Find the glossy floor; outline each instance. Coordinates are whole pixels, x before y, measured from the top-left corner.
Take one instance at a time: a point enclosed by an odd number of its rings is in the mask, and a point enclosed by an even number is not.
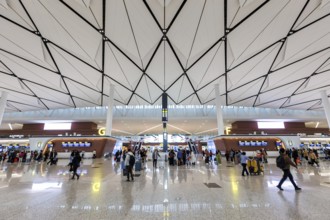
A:
[[[70,180],[67,164],[68,160],[60,160],[57,166],[49,166],[44,163],[18,164],[2,164],[0,176],[0,219],[80,219],[153,219],[244,219],[330,219],[330,167],[330,162],[322,161],[320,169],[303,164],[298,170],[291,169],[295,179],[302,191],[296,192],[288,179],[283,185],[284,191],[280,191],[275,187],[283,174],[275,165],[273,160],[266,164],[264,175],[256,176],[241,176],[241,166],[224,163],[218,166],[206,166],[202,161],[194,167],[178,166],[164,166],[163,162],[159,162],[160,168],[152,169],[151,162],[146,163],[147,169],[141,172],[136,172],[135,182],[127,182],[121,173],[120,164],[113,164],[112,160],[97,159],[95,160],[85,160],[83,165],[79,169],[81,176],[79,180]]]

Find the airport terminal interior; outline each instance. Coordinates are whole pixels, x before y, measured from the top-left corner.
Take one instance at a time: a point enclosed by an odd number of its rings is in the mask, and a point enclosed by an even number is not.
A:
[[[85,159],[79,169],[81,174],[79,180],[70,180],[68,165],[69,160],[60,160],[56,166],[44,163],[16,164],[1,163],[1,200],[3,204],[1,208],[1,219],[16,219],[24,217],[24,219],[168,219],[329,219],[330,211],[328,207],[330,182],[329,178],[330,170],[328,161],[321,161],[319,168],[310,166],[305,162],[297,169],[291,168],[295,180],[302,190],[297,192],[288,180],[282,186],[285,191],[280,191],[276,187],[282,175],[282,171],[276,167],[274,158],[265,165],[264,174],[247,176],[241,176],[241,166],[228,163],[224,160],[221,165],[205,165],[203,161],[198,162],[195,166],[170,166],[162,161],[158,161],[158,168],[153,169],[151,161],[146,164],[146,168],[139,172],[135,172],[134,182],[127,182],[121,171],[120,163],[115,163],[111,159]]]
[[[293,219],[330,219],[330,131],[330,31],[330,0],[0,0],[0,219],[80,219],[231,219]],[[295,188],[288,178],[282,185],[283,190],[277,187],[283,175],[278,159],[280,148],[291,156],[293,181],[302,189]],[[133,168],[134,180],[127,181],[128,160],[124,159],[130,149],[135,155],[136,160]],[[246,158],[249,175],[241,173]],[[153,155],[158,159],[155,166]]]

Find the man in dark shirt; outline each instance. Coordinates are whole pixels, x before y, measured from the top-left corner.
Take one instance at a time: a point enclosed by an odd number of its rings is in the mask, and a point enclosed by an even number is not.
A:
[[[290,171],[290,165],[296,168],[297,168],[297,165],[293,163],[289,157],[286,153],[285,149],[283,148],[281,148],[279,152],[280,152],[280,155],[284,158],[285,162],[285,165],[283,169],[282,168],[283,174],[283,176],[279,183],[276,187],[280,190],[282,191],[284,189],[281,187],[283,183],[287,178],[288,176],[296,191],[297,190],[301,190],[301,188],[297,186],[293,179],[293,177]]]

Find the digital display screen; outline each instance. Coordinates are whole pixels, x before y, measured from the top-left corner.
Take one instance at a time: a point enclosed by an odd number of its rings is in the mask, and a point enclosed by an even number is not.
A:
[[[62,142],[62,147],[89,147],[91,146],[91,142]]]

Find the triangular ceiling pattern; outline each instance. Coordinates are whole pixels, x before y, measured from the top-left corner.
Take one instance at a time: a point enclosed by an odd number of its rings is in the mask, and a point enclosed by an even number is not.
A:
[[[225,66],[223,61],[224,51],[224,45],[223,43],[219,43],[214,47],[197,63],[190,69],[188,70],[187,74],[191,79],[193,86],[197,89],[212,81],[218,77],[225,73]]]
[[[330,86],[330,71],[328,71],[321,74],[318,74],[313,76],[308,80],[306,80],[302,86],[301,86],[297,92],[297,93],[301,93],[307,91],[321,89],[319,90],[323,90],[326,88]]]
[[[129,18],[128,18],[125,6],[125,1],[109,1],[106,5],[106,24],[105,33],[108,38],[115,44],[129,55],[132,60],[139,66],[142,67],[142,65],[139,53],[134,37],[134,33],[132,30]]]
[[[251,13],[253,13],[261,4],[265,2],[265,0],[237,0],[233,1],[227,1],[228,7],[228,20],[227,22],[229,27],[232,27],[236,25],[245,18]]]
[[[202,16],[200,19],[194,40],[189,52],[189,56],[186,68],[188,67],[208,49],[216,42],[222,37],[224,36],[224,27],[220,24],[224,24],[223,19],[224,15],[222,10],[224,2],[222,1],[205,1],[205,4]]]
[[[309,104],[303,107],[302,99],[315,100],[319,99],[319,90],[329,90],[330,50],[329,17],[330,4],[328,0],[307,1],[282,1],[246,0],[220,1],[216,0],[200,1],[167,0],[125,1],[108,0],[18,1],[1,1],[0,16],[0,66],[1,76],[0,89],[15,94],[15,103],[26,103],[26,95],[34,97],[31,106],[43,109],[42,101],[49,103],[48,109],[70,106],[75,107],[106,105],[110,83],[115,85],[114,102],[119,105],[144,104],[161,104],[160,94],[167,92],[169,96],[169,103],[187,105],[214,104],[214,85],[218,83],[222,100],[225,105],[278,107],[293,106],[307,110],[313,108]],[[290,104],[282,105],[290,99]],[[8,110],[21,110],[12,107]]]
[[[194,41],[194,37],[198,30],[199,20],[203,13],[203,8],[205,1],[187,1],[179,16],[169,31],[167,35],[172,43],[176,48],[177,51],[183,55],[181,62],[184,64],[187,62]]]
[[[2,0],[4,1],[0,1],[3,4],[0,4],[0,14],[13,21],[14,22],[16,22],[26,28],[32,31],[35,31],[35,29],[34,25],[33,25],[21,4],[20,1],[10,1]]]
[[[183,2],[183,0],[165,0],[167,1],[159,0],[147,0],[146,2],[151,9],[159,24],[161,25],[162,29],[168,28],[168,27],[170,23],[173,19],[180,7]],[[165,17],[164,14],[164,8],[165,10]]]
[[[166,89],[172,84],[180,77],[183,72],[183,71],[176,59],[171,49],[167,43],[163,42],[160,46],[155,55],[153,59],[153,61],[150,65],[147,71],[147,73],[153,81],[155,81],[161,88]],[[166,59],[163,59],[165,55]],[[161,83],[164,82],[165,84]]]
[[[65,81],[69,89],[70,93],[74,96],[91,103],[94,103],[94,105],[101,105],[101,94],[98,92],[94,90],[90,89],[83,85],[75,82],[69,79],[65,79]]]
[[[71,0],[65,0],[62,2],[64,2],[69,5],[72,9],[73,10],[81,16],[83,17],[95,27],[99,29],[102,29],[102,1],[96,0],[91,0],[87,2],[86,0],[73,1]]]
[[[94,59],[98,50],[99,42],[102,38],[102,35],[81,19],[63,4],[58,1],[32,1],[32,3],[26,5],[27,10],[29,10],[31,16],[39,31],[43,37],[53,42],[62,48],[74,54],[92,65],[96,66]]]
[[[98,90],[101,91],[101,87],[97,84],[101,81],[102,73],[99,72],[101,71],[96,70],[90,66],[80,61],[55,47],[51,47],[51,48],[55,48],[51,50],[54,57],[58,62],[58,67],[62,75],[66,77],[79,82],[83,84]]]
[[[149,99],[146,99],[148,102],[153,103],[158,97],[162,95],[162,90],[153,83],[148,77],[144,76],[143,77],[136,90],[136,94],[146,98],[149,97]]]
[[[161,30],[157,26],[157,25],[154,21],[151,16],[142,16],[149,14],[148,10],[142,2],[138,1],[126,1],[126,6],[130,21],[130,23],[132,26],[132,31],[134,35],[137,45],[139,56],[143,61],[145,58],[150,56],[150,51],[157,45],[163,34]],[[144,69],[146,65],[148,60],[142,64]]]
[[[115,48],[112,45],[108,44],[107,45],[106,49],[108,56],[106,56],[105,73],[113,79],[128,86],[126,86],[133,90],[137,85],[140,79],[142,74],[139,70],[137,66],[136,66],[130,61],[121,53]]]
[[[278,49],[279,45],[276,45],[264,51],[256,56],[252,58],[247,62],[243,63],[230,71],[227,74],[231,83],[230,87],[227,89],[233,89],[238,87],[252,80],[254,80],[263,76],[269,71],[271,66],[278,51]]]
[[[328,59],[329,53],[327,52],[323,52],[310,57],[298,62],[294,65],[287,66],[286,68],[280,69],[276,71],[271,73],[268,77],[269,77],[269,84],[268,88],[264,87],[263,90],[268,90],[285,84],[302,79],[305,79],[310,76]]]
[[[260,86],[261,86],[264,80],[263,78],[256,80],[239,88],[229,92],[228,97],[229,95],[230,102],[227,104],[231,105],[235,103],[236,102],[240,102],[240,100],[242,100],[251,97],[249,96],[254,96],[258,94]]]
[[[295,24],[295,29],[299,29],[302,28],[307,25],[310,24],[315,21],[328,14],[330,9],[329,1],[327,0],[319,0],[315,1],[309,1],[305,9],[297,22],[296,26]]]
[[[260,99],[260,103],[264,103],[273,100],[275,100],[291,96],[297,89],[303,82],[303,80],[299,80],[299,81],[292,83],[270,90],[264,92],[259,95]]]

